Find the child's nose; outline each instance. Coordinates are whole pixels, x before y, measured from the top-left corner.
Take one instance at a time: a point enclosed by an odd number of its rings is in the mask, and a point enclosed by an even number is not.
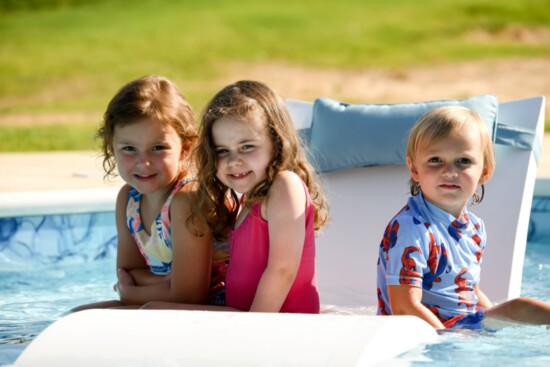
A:
[[[228,159],[228,165],[232,166],[236,165],[240,165],[242,163],[240,155],[236,153],[230,153]]]
[[[151,158],[149,154],[144,152],[137,155],[137,164],[143,166],[147,167],[151,166]]]
[[[455,164],[453,163],[447,163],[449,164],[445,164],[443,168],[443,175],[449,177],[453,177],[457,176],[458,172],[458,170]]]

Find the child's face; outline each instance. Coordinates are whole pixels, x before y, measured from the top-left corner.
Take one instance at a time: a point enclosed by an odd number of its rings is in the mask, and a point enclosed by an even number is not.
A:
[[[453,132],[448,136],[435,144],[431,144],[419,149],[413,163],[408,156],[407,161],[412,179],[419,183],[423,194],[426,200],[451,214],[456,218],[460,218],[463,210],[479,184],[487,182],[487,171],[484,167],[484,161],[480,133],[475,129],[464,128]]]
[[[272,143],[268,135],[263,116],[257,113],[252,113],[244,120],[235,116],[226,116],[217,120],[212,127],[212,135],[217,157],[217,178],[224,184],[235,191],[241,193],[248,193],[259,183],[267,178],[266,170],[273,157],[273,148]]]
[[[119,173],[123,180],[143,194],[149,194],[159,192],[163,194],[170,189],[180,173],[182,154],[182,145],[180,137],[172,126],[153,122],[148,119],[143,119],[115,129],[113,144],[114,153]]]

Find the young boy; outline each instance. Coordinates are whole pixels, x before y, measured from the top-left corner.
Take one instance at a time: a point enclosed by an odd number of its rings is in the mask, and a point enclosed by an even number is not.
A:
[[[387,227],[379,251],[377,289],[379,303],[378,315],[416,315],[437,329],[450,328],[479,329],[483,319],[491,319],[536,324],[550,324],[550,304],[528,298],[519,298],[494,306],[479,287],[481,258],[486,244],[486,234],[483,221],[465,209],[469,201],[475,204],[482,202],[485,184],[494,173],[495,161],[490,135],[481,117],[473,111],[459,106],[448,106],[434,109],[425,114],[413,127],[409,136],[406,161],[411,175],[410,185],[411,195],[406,206],[393,218]]]

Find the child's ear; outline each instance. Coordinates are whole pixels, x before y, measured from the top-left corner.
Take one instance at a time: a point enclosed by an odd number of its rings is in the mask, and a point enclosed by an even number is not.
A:
[[[191,150],[192,149],[186,149],[183,147],[182,147],[180,155],[180,160],[182,160],[183,161],[187,159],[190,154]]]
[[[414,163],[411,158],[407,156],[406,159],[406,163],[410,173],[411,178],[416,182],[419,182],[418,171]]]
[[[482,171],[482,173],[478,183],[479,185],[486,184],[489,179],[488,169],[485,166]]]

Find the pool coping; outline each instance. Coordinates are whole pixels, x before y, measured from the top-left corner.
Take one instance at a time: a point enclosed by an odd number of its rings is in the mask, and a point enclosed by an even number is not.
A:
[[[15,192],[0,193],[0,218],[12,217],[44,215],[97,212],[110,212],[115,210],[115,203],[119,188],[78,189]],[[550,177],[537,177],[533,196],[550,196]]]
[[[0,218],[11,217],[31,216],[61,214],[87,213],[94,212],[111,212],[115,210],[115,203],[119,188],[101,188],[99,189],[81,189],[57,190],[22,192],[0,193]]]

